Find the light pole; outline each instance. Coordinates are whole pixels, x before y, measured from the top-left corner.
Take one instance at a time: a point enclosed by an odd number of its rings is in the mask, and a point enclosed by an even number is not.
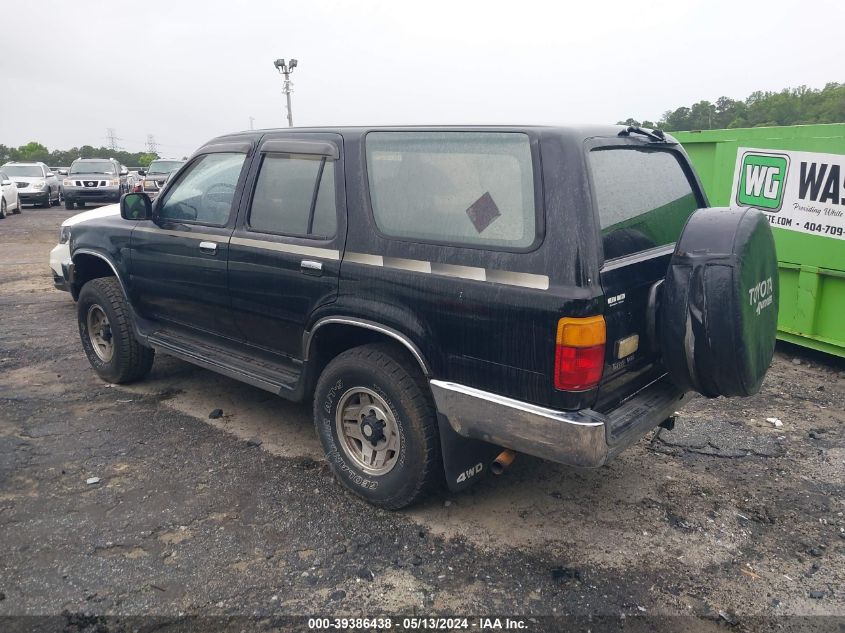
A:
[[[290,75],[298,64],[297,59],[290,59],[288,63],[286,63],[285,59],[276,59],[274,65],[279,72],[284,76],[284,84],[283,91],[286,95],[287,109],[287,116],[289,128],[293,126],[292,117],[291,101],[292,83],[290,80]]]

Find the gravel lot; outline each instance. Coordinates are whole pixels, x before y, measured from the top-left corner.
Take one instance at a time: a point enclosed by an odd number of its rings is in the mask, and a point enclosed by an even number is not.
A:
[[[53,288],[46,261],[67,211],[28,208],[0,224],[0,616],[53,615],[66,630],[118,630],[120,625],[99,616],[259,616],[264,624],[284,615],[439,615],[603,616],[647,623],[650,630],[768,630],[775,620],[786,629],[843,630],[845,620],[845,366],[840,360],[782,345],[760,395],[745,400],[694,400],[683,412],[675,429],[649,435],[604,469],[574,470],[521,455],[505,476],[489,478],[462,495],[441,494],[410,510],[394,513],[377,510],[345,492],[330,476],[313,432],[308,405],[296,405],[174,359],[159,356],[150,379],[132,386],[110,386],[96,379],[80,348],[72,299]],[[529,630],[549,630],[563,623],[540,619],[525,621]],[[39,621],[11,618],[6,628]],[[219,420],[207,416],[218,407],[225,413]]]

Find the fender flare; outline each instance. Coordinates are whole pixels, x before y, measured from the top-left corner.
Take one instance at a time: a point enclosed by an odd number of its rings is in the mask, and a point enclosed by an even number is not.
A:
[[[74,251],[71,256],[71,260],[76,266],[75,257],[80,254],[88,255],[96,257],[106,262],[111,269],[117,279],[123,293],[128,302],[128,296],[124,282],[113,261],[103,253],[91,249],[81,248]],[[73,278],[69,281],[73,282]]]
[[[376,322],[356,317],[329,316],[318,319],[310,330],[305,331],[303,337],[303,359],[307,362],[309,358],[314,334],[321,327],[332,323],[336,324],[349,325],[375,331],[390,337],[399,342],[410,352],[419,365],[424,375],[428,379],[431,375],[430,367],[418,347],[405,335],[394,329]]]

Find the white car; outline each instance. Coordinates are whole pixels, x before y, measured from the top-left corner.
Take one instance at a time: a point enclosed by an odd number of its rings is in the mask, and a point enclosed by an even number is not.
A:
[[[49,261],[55,287],[61,290],[69,291],[65,273],[66,268],[70,261],[70,249],[69,245],[70,227],[89,220],[120,214],[120,204],[111,204],[74,215],[66,219],[61,225],[59,243],[51,250]]]
[[[5,218],[8,212],[21,213],[22,203],[17,191],[17,187],[16,183],[12,181],[6,173],[0,170],[0,219]]]
[[[30,162],[12,161],[3,165],[0,169],[9,176],[19,189],[18,193],[23,203],[40,205],[47,208],[55,204],[60,204],[62,197],[62,193],[59,181],[47,165],[41,162]]]

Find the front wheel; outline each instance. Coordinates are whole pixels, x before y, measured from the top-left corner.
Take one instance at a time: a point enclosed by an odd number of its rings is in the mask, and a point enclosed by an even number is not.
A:
[[[0,219],[5,219],[7,214],[6,213],[6,204],[5,199],[0,199]]]
[[[74,202],[65,198],[64,203],[65,209],[68,210],[73,210],[75,206]]]
[[[115,277],[105,277],[92,280],[85,284],[80,292],[77,306],[79,331],[83,348],[95,372],[104,380],[111,383],[125,383],[141,379],[149,373],[154,359],[154,350],[141,345],[133,333],[129,308],[118,281]]]
[[[367,345],[344,352],[331,361],[320,376],[315,393],[314,408],[315,427],[331,468],[339,481],[352,491],[375,505],[390,509],[402,508],[420,499],[442,481],[442,472],[439,441],[434,405],[419,370],[388,345]]]

